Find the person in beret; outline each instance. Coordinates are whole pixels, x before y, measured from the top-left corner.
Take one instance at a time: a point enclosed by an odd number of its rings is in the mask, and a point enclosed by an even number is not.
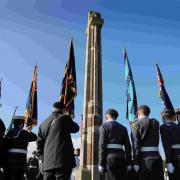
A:
[[[39,128],[38,134],[37,145],[37,150],[38,156],[43,165],[44,179],[45,180],[59,180],[57,179],[69,180],[72,172],[72,169],[76,166],[74,154],[74,150],[71,137],[71,133],[75,133],[79,131],[79,127],[78,124],[73,121],[70,116],[65,114],[65,109],[64,104],[60,102],[56,102],[53,106],[53,111],[51,115],[43,122],[41,124]]]
[[[140,180],[153,180],[157,179],[159,180],[163,180],[164,178],[162,159],[160,155],[158,147],[159,145],[159,122],[155,119],[149,118],[150,112],[151,112],[150,108],[146,105],[143,105],[138,107],[138,109],[137,114],[138,118],[135,122],[131,124],[131,128],[133,137],[133,146],[134,150],[133,151],[134,169],[138,174]]]
[[[24,127],[25,117],[23,116],[15,116],[13,119],[13,121],[14,127],[10,130],[9,131],[5,137],[5,139],[7,143],[7,151],[8,155],[7,156],[7,160],[5,170],[5,179],[8,180],[23,180],[26,166],[27,155],[27,151],[28,143],[34,141],[36,141],[37,137],[30,129],[25,130]]]
[[[131,146],[128,134],[127,128],[117,122],[118,114],[118,112],[114,109],[108,109],[105,114],[106,121],[99,129],[99,135],[100,133],[99,142],[99,169],[100,173],[105,175],[105,179],[108,180],[124,180],[126,177],[126,173],[131,170],[132,166],[131,150]]]
[[[172,180],[179,180],[180,178],[180,127],[179,125],[175,123],[176,119],[176,115],[174,110],[170,110],[166,109],[162,111],[161,116],[164,124],[160,126],[161,137],[164,150],[166,159],[168,173],[169,175],[169,179]]]

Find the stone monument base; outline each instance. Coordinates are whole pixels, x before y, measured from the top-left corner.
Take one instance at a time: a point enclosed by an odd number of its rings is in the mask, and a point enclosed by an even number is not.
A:
[[[84,168],[80,166],[76,171],[75,174],[75,180],[91,180],[91,173],[89,169],[85,168]]]

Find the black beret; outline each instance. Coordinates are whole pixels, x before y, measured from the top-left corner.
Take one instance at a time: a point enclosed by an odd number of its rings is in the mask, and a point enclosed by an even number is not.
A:
[[[151,112],[149,107],[146,105],[142,105],[138,107],[138,110],[144,109],[149,115],[150,113]]]
[[[105,114],[108,114],[116,118],[119,116],[118,112],[114,109],[107,109]]]
[[[54,108],[60,109],[64,109],[65,107],[65,105],[61,102],[55,102],[53,105]]]
[[[164,109],[161,113],[161,117],[163,114],[169,114],[167,115],[174,116],[175,115],[175,111],[173,110],[168,109]]]

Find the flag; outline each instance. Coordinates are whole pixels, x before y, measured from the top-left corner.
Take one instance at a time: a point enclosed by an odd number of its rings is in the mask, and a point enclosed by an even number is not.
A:
[[[164,108],[170,110],[174,110],[174,108],[168,95],[165,87],[163,77],[159,67],[158,64],[156,64],[157,72],[158,88],[158,93],[160,98],[161,98]]]
[[[73,44],[73,43],[71,39],[70,46],[68,60],[67,65],[66,63],[64,77],[62,83],[60,95],[60,102],[64,103],[64,106],[65,104],[67,114],[72,115],[70,116],[74,117],[74,100],[77,94],[76,74],[75,61],[74,51]]]
[[[32,127],[36,125],[37,125],[38,114],[37,101],[37,64],[34,69],[33,78],[30,89],[28,99],[26,105],[26,110],[25,117],[26,115],[25,123],[27,127]]]
[[[127,90],[126,91],[127,102],[126,113],[126,118],[131,122],[133,122],[137,117],[137,107],[138,109],[137,100],[136,91],[134,82],[133,77],[132,71],[130,65],[127,54],[125,48],[124,50],[124,55],[125,71],[125,78]]]

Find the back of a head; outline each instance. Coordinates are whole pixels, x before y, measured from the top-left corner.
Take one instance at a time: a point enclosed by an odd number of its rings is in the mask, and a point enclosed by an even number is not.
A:
[[[58,112],[62,114],[64,113],[65,107],[63,103],[58,101],[57,103],[56,101],[53,105],[53,112]]]
[[[163,120],[170,120],[175,121],[176,119],[175,115],[176,115],[175,111],[173,110],[168,109],[164,109],[161,113],[161,116]]]
[[[110,115],[112,119],[116,120],[117,119],[119,115],[117,111],[116,110],[111,108],[112,109],[107,109],[105,114],[108,115]]]
[[[24,124],[25,120],[25,117],[23,116],[14,116],[13,121],[14,127],[16,128],[20,127],[20,125]]]
[[[33,151],[32,154],[33,156],[37,156],[37,151]]]
[[[138,112],[140,112],[145,116],[149,116],[151,111],[149,107],[146,105],[142,105],[138,107]]]

